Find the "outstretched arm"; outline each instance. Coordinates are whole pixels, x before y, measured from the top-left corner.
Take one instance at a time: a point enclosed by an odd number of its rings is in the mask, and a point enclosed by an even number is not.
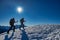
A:
[[[15,23],[19,22],[17,21],[19,20],[15,21]]]
[[[24,22],[26,22],[25,19]]]

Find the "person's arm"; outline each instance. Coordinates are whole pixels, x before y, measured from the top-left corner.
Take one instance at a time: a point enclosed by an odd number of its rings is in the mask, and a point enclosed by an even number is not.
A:
[[[17,21],[19,20],[15,21],[15,23],[19,22]]]
[[[25,19],[24,22],[26,22]]]
[[[24,19],[23,22],[26,22]]]
[[[26,22],[26,20],[23,21]]]

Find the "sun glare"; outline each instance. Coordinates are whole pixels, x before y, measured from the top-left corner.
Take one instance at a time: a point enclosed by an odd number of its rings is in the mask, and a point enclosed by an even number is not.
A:
[[[17,10],[19,14],[23,11],[22,7],[17,7]]]

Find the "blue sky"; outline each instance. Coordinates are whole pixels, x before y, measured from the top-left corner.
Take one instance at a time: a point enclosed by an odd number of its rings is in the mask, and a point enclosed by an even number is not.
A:
[[[28,25],[42,24],[60,24],[60,0],[0,0],[0,25],[9,25],[9,20],[13,17],[17,20],[19,21],[22,17],[24,17],[26,21],[25,24]],[[16,10],[18,6],[19,6],[23,8],[23,12],[19,14],[18,13]],[[21,24],[19,22],[15,24]]]

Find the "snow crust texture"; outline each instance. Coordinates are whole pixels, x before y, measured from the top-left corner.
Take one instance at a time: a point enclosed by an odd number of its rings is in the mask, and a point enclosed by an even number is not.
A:
[[[25,30],[21,29],[20,31],[20,29],[16,29],[16,31],[14,32],[11,30],[8,35],[6,32],[1,34],[0,35],[0,40],[60,40],[60,25],[35,25],[37,26],[29,27],[25,27]]]

